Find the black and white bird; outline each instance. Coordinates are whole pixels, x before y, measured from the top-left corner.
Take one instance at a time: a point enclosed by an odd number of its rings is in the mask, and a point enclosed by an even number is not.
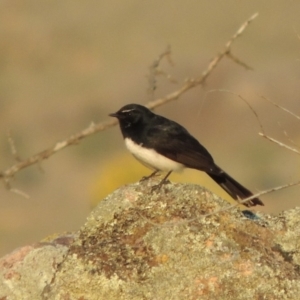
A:
[[[169,175],[174,171],[180,171],[185,168],[195,169],[205,172],[235,200],[242,200],[253,195],[251,192],[216,165],[210,153],[183,127],[179,124],[162,116],[155,114],[146,107],[136,104],[128,104],[109,116],[115,117],[119,120],[120,128],[127,148],[138,161],[155,171],[151,175],[145,178],[147,179],[155,175],[159,172],[168,172],[162,181],[156,187],[160,188],[166,182]],[[264,205],[260,199],[254,198],[245,203],[246,206]]]

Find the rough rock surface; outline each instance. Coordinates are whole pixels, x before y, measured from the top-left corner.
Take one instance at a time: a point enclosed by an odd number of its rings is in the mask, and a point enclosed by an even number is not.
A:
[[[300,299],[300,208],[287,211],[276,217],[261,214],[257,220],[246,219],[239,209],[233,208],[228,209],[228,203],[197,185],[171,184],[164,186],[159,193],[151,193],[151,181],[125,186],[105,198],[89,216],[86,223],[79,232],[71,235],[64,235],[51,241],[21,248],[0,259],[0,300],[31,299],[79,299],[84,300],[119,299],[215,299]]]

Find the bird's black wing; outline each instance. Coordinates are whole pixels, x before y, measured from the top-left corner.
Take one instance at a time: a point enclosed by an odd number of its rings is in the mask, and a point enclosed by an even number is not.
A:
[[[144,146],[155,149],[160,154],[165,156],[170,159],[182,164],[189,168],[192,168],[214,174],[219,174],[220,170],[214,163],[213,159],[209,152],[183,127],[174,121],[170,121],[160,116],[158,121],[157,117],[154,123],[150,125],[145,133],[147,137],[147,141],[145,141]]]

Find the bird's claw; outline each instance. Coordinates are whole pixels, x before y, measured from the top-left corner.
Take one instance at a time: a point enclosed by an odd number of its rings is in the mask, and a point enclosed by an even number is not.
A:
[[[151,193],[158,191],[162,188],[163,185],[171,183],[168,179],[167,180],[163,180],[158,184],[151,187]]]
[[[143,176],[140,180],[139,182],[143,182],[149,179],[151,177],[149,176]]]
[[[155,171],[148,176],[144,176],[141,178],[139,182],[143,182],[155,176],[158,176],[159,175],[157,170]]]

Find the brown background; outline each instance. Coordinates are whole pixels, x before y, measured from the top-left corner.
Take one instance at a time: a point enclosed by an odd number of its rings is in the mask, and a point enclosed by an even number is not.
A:
[[[116,111],[122,105],[133,102],[144,104],[177,89],[186,78],[199,76],[209,63],[210,59],[223,49],[226,42],[244,21],[257,11],[259,16],[233,45],[233,53],[255,70],[248,71],[225,58],[209,78],[205,86],[190,91],[178,100],[156,110],[182,124],[210,150],[218,164],[253,191],[258,191],[297,180],[299,176],[299,159],[297,155],[265,140],[258,136],[259,128],[257,121],[249,109],[235,94],[242,95],[256,110],[267,133],[283,142],[299,144],[299,121],[273,106],[261,97],[267,97],[299,115],[300,75],[300,3],[296,1],[267,0],[263,1],[198,1],[158,1],[122,0],[108,1],[35,1],[7,0],[0,3],[0,169],[4,170],[14,163],[7,139],[7,132],[11,129],[20,157],[26,158],[83,129],[91,123],[107,120],[107,113]],[[79,229],[95,202],[120,185],[137,180],[150,172],[140,166],[125,152],[119,130],[114,128],[83,140],[80,144],[64,150],[41,164],[42,172],[36,165],[18,173],[12,185],[29,194],[31,199],[26,199],[0,188],[0,256],[19,246],[36,241],[52,233]],[[160,66],[177,80],[177,84],[170,83],[164,76],[158,78],[158,87],[154,94],[148,94],[149,65],[171,44],[174,67],[165,62]],[[299,186],[262,197],[266,204],[264,211],[275,213],[299,204]],[[175,178],[179,181],[193,181],[202,183],[212,189],[217,188],[198,172],[187,173]]]

